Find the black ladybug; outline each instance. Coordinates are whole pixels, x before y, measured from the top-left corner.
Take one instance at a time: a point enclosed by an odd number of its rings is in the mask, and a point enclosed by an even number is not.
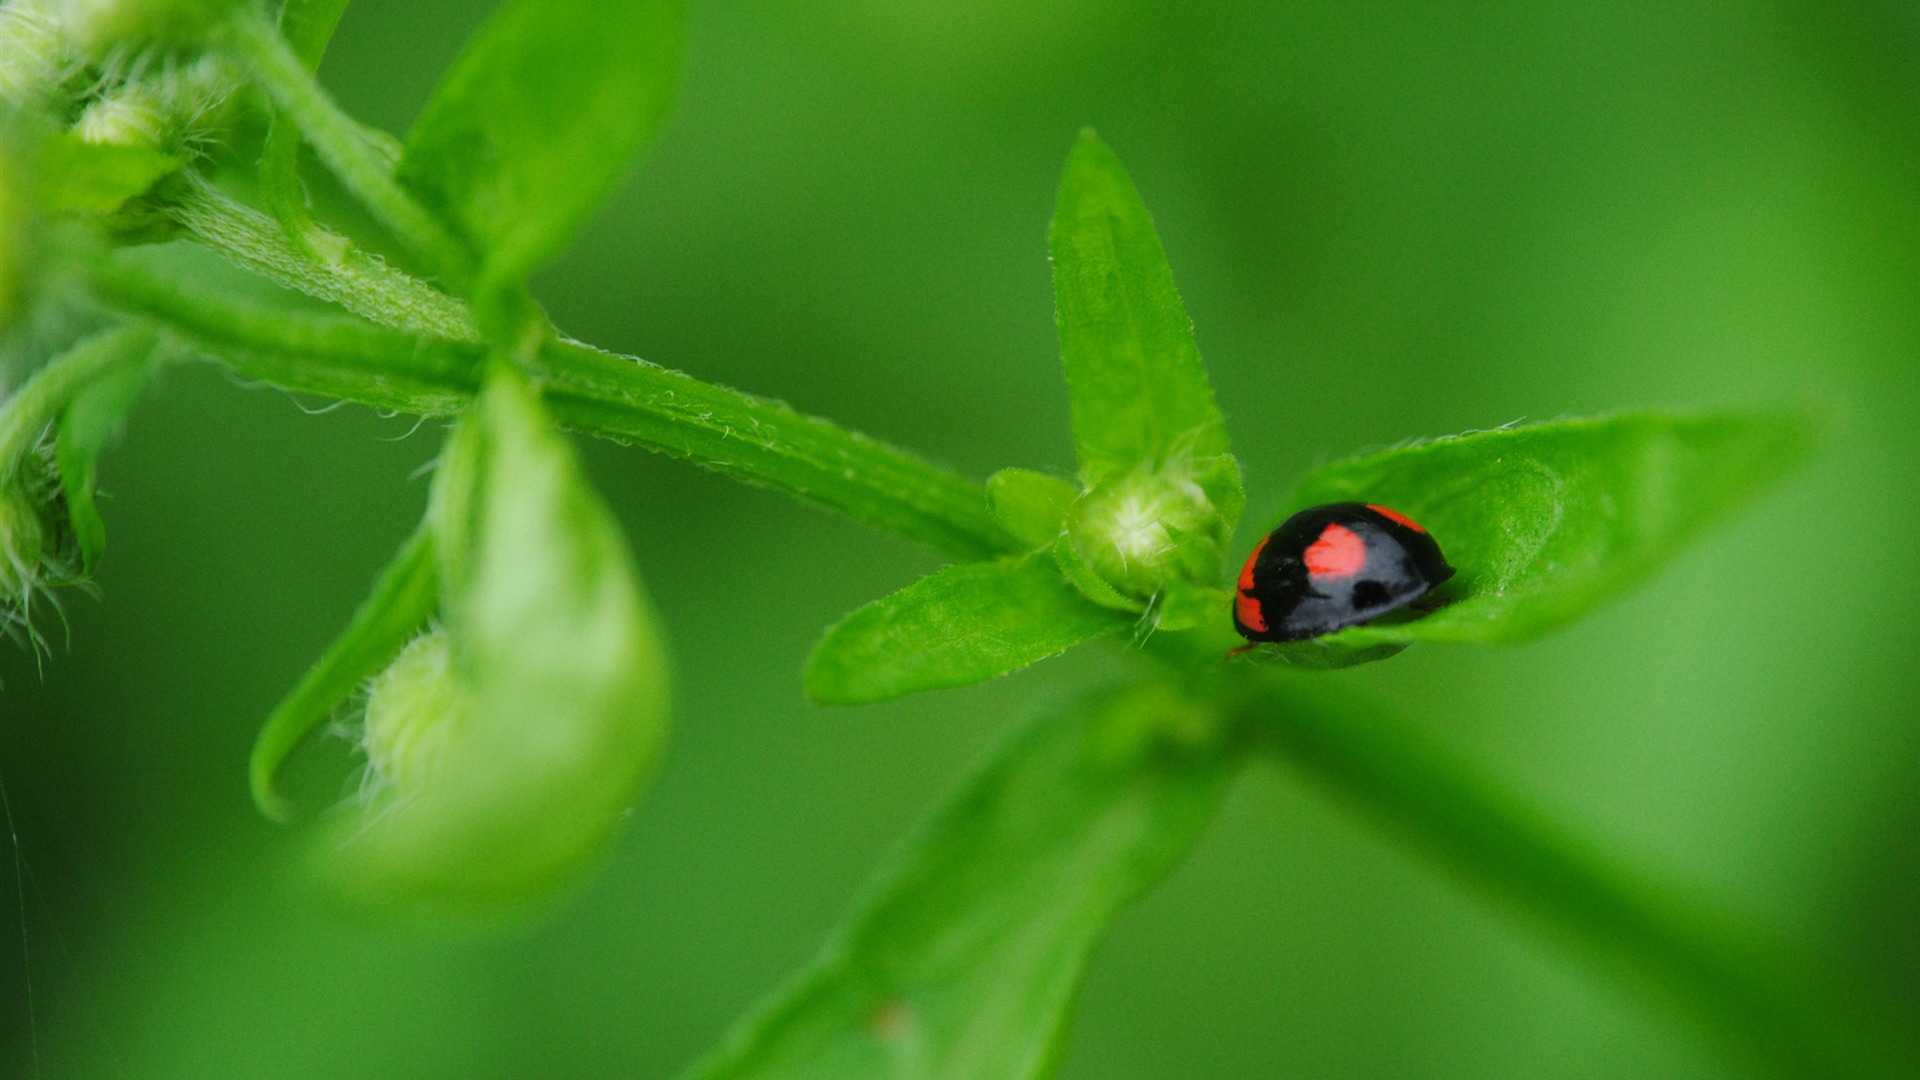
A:
[[[1314,637],[1366,622],[1415,602],[1455,574],[1435,541],[1422,526],[1396,511],[1374,504],[1334,503],[1307,509],[1288,518],[1252,551],[1240,575],[1234,610],[1235,629],[1252,642],[1281,642]]]

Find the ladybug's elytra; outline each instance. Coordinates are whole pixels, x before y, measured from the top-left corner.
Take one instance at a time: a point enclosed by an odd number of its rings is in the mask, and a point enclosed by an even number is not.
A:
[[[1415,602],[1454,575],[1435,540],[1417,523],[1399,512],[1375,504],[1335,503],[1310,508],[1290,516],[1252,551],[1241,573],[1234,608],[1234,624],[1241,635],[1254,642],[1284,642],[1314,637],[1366,622]]]

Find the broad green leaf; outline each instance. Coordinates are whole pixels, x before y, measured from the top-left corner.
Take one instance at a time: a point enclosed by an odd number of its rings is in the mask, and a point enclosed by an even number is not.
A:
[[[1481,432],[1408,445],[1328,466],[1307,478],[1290,502],[1296,508],[1340,501],[1370,501],[1405,513],[1429,529],[1458,574],[1442,591],[1456,600],[1438,611],[1403,622],[1354,628],[1307,645],[1322,651],[1361,651],[1414,641],[1518,642],[1557,630],[1647,578],[1704,530],[1744,506],[1806,460],[1818,442],[1818,424],[1802,413],[1750,411],[1688,413],[1647,411]]]
[[[1180,863],[1217,811],[1239,759],[1217,742],[1217,721],[1205,711],[1151,685],[1082,702],[1023,732],[911,839],[861,910],[836,933],[810,969],[758,1014],[740,1024],[688,1080],[1026,1080],[1048,1074],[1058,1055],[1074,995],[1092,951],[1120,912]]]
[[[1238,515],[1240,502],[1238,468],[1218,469],[1211,460],[1229,454],[1228,438],[1154,225],[1136,189],[1115,155],[1089,130],[1083,132],[1065,167],[1050,236],[1061,352],[1072,401],[1072,422],[1084,482],[1090,487],[1115,474],[1190,462],[1211,500],[1230,521]]]
[[[374,674],[391,662],[434,612],[438,596],[432,533],[424,527],[412,536],[381,575],[370,596],[359,606],[348,626],[263,724],[252,751],[249,769],[251,791],[257,807],[271,819],[286,820],[291,809],[273,787],[279,771],[293,750]]]
[[[420,662],[436,649],[411,650],[411,661],[377,679],[368,708],[369,746],[431,748],[430,757],[381,774],[377,797],[338,825],[327,866],[348,896],[379,905],[482,918],[522,911],[585,874],[620,828],[650,779],[663,749],[668,719],[668,675],[663,642],[618,525],[580,471],[576,456],[521,375],[497,362],[471,412],[459,424],[437,478],[429,516],[439,567],[445,663]],[[374,732],[375,717],[408,730]]]
[[[80,391],[64,410],[55,438],[56,464],[70,524],[80,554],[83,574],[92,575],[105,546],[105,527],[97,509],[95,494],[98,459],[145,387],[155,365],[149,344],[122,366],[116,367]]]
[[[994,474],[986,483],[989,507],[995,519],[1011,536],[1033,549],[1052,545],[1061,533],[1068,510],[1082,492],[1077,486],[1057,477],[1026,469],[1010,468]]]
[[[1090,603],[1065,581],[1049,559],[1038,557],[952,565],[898,592],[862,607],[831,628],[809,658],[805,677],[808,696],[826,704],[865,704],[926,690],[965,685],[1007,674],[1126,624],[1125,618]]]
[[[506,0],[470,40],[429,101],[409,137],[398,168],[400,181],[462,234],[483,258],[482,280],[512,283],[562,248],[599,205],[662,125],[677,77],[682,15],[679,0]]]

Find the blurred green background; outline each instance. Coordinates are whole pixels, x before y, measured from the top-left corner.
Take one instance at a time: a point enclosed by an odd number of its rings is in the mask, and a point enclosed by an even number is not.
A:
[[[1545,644],[1503,652],[1430,647],[1338,677],[1387,699],[1618,850],[1839,954],[1920,1006],[1920,666],[1914,661],[1920,456],[1920,11],[1897,3],[1174,3],[1169,0],[737,0],[696,6],[682,101],[667,138],[585,238],[536,287],[572,334],[831,416],[981,475],[1004,465],[1071,465],[1044,241],[1058,169],[1077,127],[1092,122],[1127,162],[1156,216],[1249,476],[1249,535],[1272,524],[1291,479],[1318,460],[1405,438],[1629,405],[1800,399],[1839,408],[1842,433],[1815,469],[1626,601]],[[823,625],[934,566],[931,556],[815,511],[632,449],[587,444],[590,468],[624,519],[676,648],[679,727],[660,785],[602,873],[539,926],[494,940],[350,921],[292,890],[280,870],[297,834],[268,825],[249,806],[243,768],[255,724],[331,638],[418,515],[438,432],[352,408],[310,416],[289,399],[193,366],[168,373],[105,466],[111,544],[99,600],[70,599],[71,647],[0,658],[0,762],[28,870],[24,946],[10,898],[0,901],[0,1075],[66,1078],[670,1077],[808,957],[892,842],[1025,714],[1119,665],[1091,649],[994,684],[849,712],[803,704],[798,666]],[[1063,1071],[1067,1077],[1727,1077],[1740,1072],[1681,1018],[1431,866],[1284,769],[1253,772],[1189,865],[1120,924],[1091,970]],[[350,11],[322,77],[360,116],[399,132],[487,4],[480,0],[363,0]],[[347,752],[338,740],[302,763],[310,805],[336,794]]]

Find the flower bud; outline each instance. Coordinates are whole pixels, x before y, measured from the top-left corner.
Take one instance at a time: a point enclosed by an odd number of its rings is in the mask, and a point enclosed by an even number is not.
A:
[[[1142,600],[1150,599],[1172,580],[1206,582],[1217,574],[1227,522],[1190,466],[1176,461],[1153,471],[1140,469],[1103,480],[1076,502],[1068,518],[1068,533],[1075,552],[1098,576],[1122,594]]]
[[[172,126],[170,119],[157,97],[143,88],[130,87],[90,103],[73,126],[74,133],[85,143],[91,145],[136,148],[158,148],[164,145]]]
[[[459,736],[467,709],[452,674],[451,655],[446,633],[436,630],[416,638],[369,684],[362,745],[378,783],[391,786],[402,797],[425,790],[448,756],[449,747]]]
[[[372,801],[334,833],[325,860],[337,883],[354,899],[460,916],[516,911],[576,879],[597,860],[650,779],[664,742],[667,718],[667,673],[663,645],[619,529],[581,474],[572,450],[520,376],[502,366],[458,427],[436,475],[429,521],[438,558],[441,629],[413,641],[373,683],[367,712],[366,749],[377,782]]]

